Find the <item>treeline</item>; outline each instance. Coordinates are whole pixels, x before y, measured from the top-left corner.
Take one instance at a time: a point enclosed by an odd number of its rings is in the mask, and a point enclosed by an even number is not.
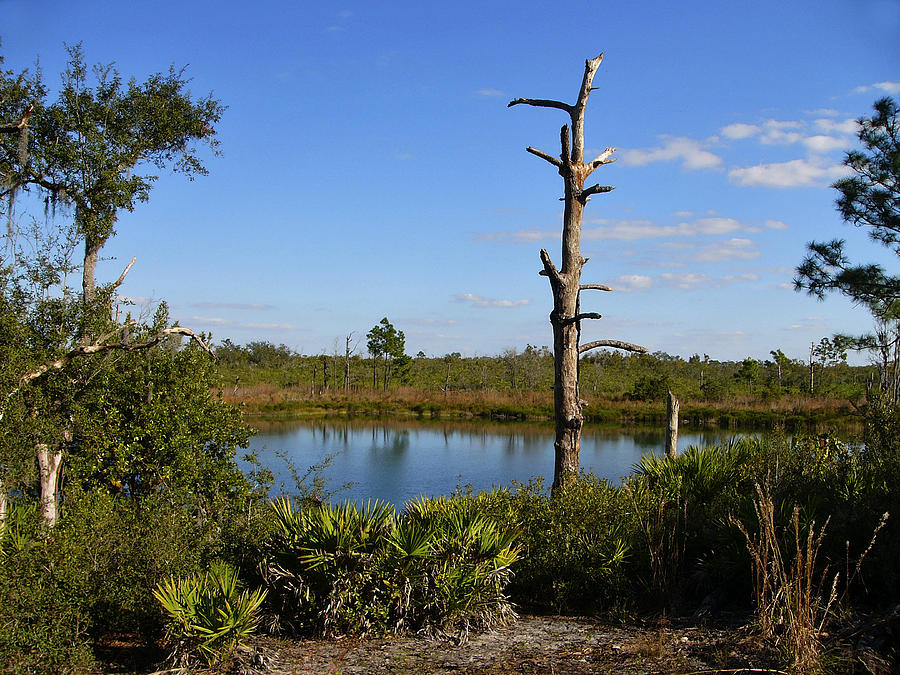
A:
[[[222,378],[233,390],[260,384],[304,390],[311,395],[404,387],[442,394],[453,392],[551,392],[553,384],[553,356],[549,348],[528,345],[523,349],[510,348],[497,355],[464,357],[458,351],[440,356],[399,356],[391,360],[349,352],[312,355],[300,354],[286,346],[263,341],[237,345],[226,339],[215,350]],[[684,401],[719,403],[738,400],[767,401],[787,396],[809,396],[855,400],[864,395],[867,384],[877,376],[877,366],[850,366],[845,355],[833,349],[826,338],[813,351],[812,362],[788,358],[781,350],[771,350],[771,360],[720,361],[696,354],[686,359],[659,351],[651,354],[625,354],[604,349],[582,358],[580,378],[582,395],[611,400],[655,401],[664,399],[669,389]]]

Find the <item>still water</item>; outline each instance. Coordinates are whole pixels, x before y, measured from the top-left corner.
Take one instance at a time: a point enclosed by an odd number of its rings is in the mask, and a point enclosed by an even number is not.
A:
[[[260,430],[250,443],[263,465],[276,474],[276,493],[283,481],[288,493],[295,491],[287,459],[301,474],[327,457],[333,458],[324,472],[330,490],[353,483],[332,498],[359,500],[378,498],[399,506],[419,495],[433,496],[451,493],[456,487],[470,485],[477,491],[543,476],[547,487],[553,481],[553,428],[550,424],[505,423],[419,422],[319,420],[254,424]],[[581,464],[584,469],[615,482],[628,473],[644,453],[663,453],[664,429],[594,429],[586,426],[582,438]],[[683,430],[679,434],[679,448],[716,443],[730,438],[734,432]]]

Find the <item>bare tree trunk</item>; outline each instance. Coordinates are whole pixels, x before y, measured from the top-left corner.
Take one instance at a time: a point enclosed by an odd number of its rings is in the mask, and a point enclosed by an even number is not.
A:
[[[677,455],[678,432],[679,422],[679,410],[680,406],[679,402],[674,396],[671,391],[668,391],[667,402],[667,427],[665,451],[666,458],[674,459]]]
[[[809,379],[810,395],[814,395],[814,370],[815,366],[814,359],[814,343],[811,343],[810,351],[809,364]]]
[[[581,313],[579,297],[581,289],[612,290],[607,287],[593,284],[584,286],[580,283],[582,268],[587,261],[579,252],[583,210],[591,195],[609,192],[613,187],[596,185],[584,189],[585,181],[595,169],[612,161],[613,148],[608,148],[591,162],[584,163],[584,114],[594,76],[602,61],[603,54],[585,62],[585,70],[577,101],[574,105],[543,99],[515,99],[509,103],[509,107],[519,104],[560,109],[569,114],[571,121],[571,135],[567,124],[560,131],[561,155],[557,158],[530,146],[526,150],[556,166],[564,184],[564,217],[562,239],[562,266],[557,270],[545,249],[539,253],[544,267],[540,274],[548,277],[554,300],[554,308],[550,315],[554,339],[554,394],[556,434],[553,491],[557,492],[576,482],[579,472],[580,438],[584,417],[578,386],[578,367],[580,354],[594,347],[613,346],[643,353],[644,348],[616,341],[602,340],[579,346],[581,320],[587,318],[600,319],[597,313]]]
[[[0,479],[0,537],[5,529],[8,513],[8,496],[5,484]]]
[[[43,443],[37,445],[37,456],[40,472],[40,502],[42,515],[48,527],[54,527],[58,520],[58,494],[60,471],[62,467],[63,455],[61,450],[51,451],[48,445]]]
[[[352,332],[346,336],[345,343],[344,372],[344,390],[349,393],[351,380],[350,375],[350,365],[351,347],[350,345],[353,333]]]
[[[86,309],[92,307],[95,300],[96,294],[95,271],[98,260],[99,252],[103,245],[89,236],[85,238],[85,250],[83,264],[83,276],[82,280],[83,290],[83,302]]]

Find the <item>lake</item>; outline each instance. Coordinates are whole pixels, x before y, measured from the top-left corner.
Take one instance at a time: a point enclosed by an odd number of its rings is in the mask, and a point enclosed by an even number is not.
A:
[[[348,482],[353,486],[339,492],[333,499],[347,498],[357,501],[373,498],[385,500],[399,506],[415,497],[449,494],[458,486],[470,485],[477,491],[543,476],[548,487],[552,481],[554,458],[552,424],[469,422],[427,422],[352,420],[316,420],[253,424],[261,431],[251,440],[251,448],[257,452],[261,462],[276,474],[276,490],[283,480],[289,494],[294,486],[285,458],[291,461],[301,475],[311,466],[332,455],[332,459],[324,474],[333,490]],[[630,473],[634,464],[646,453],[662,454],[664,444],[664,429],[622,429],[594,428],[587,426],[582,435],[581,466],[613,482]],[[711,430],[693,431],[684,428],[679,435],[679,450],[695,445],[713,444],[731,438],[735,432]]]

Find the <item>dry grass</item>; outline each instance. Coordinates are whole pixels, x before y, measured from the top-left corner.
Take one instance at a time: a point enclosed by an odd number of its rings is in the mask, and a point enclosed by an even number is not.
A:
[[[553,394],[551,390],[528,391],[419,389],[410,387],[393,387],[386,391],[379,388],[357,387],[348,392],[300,385],[282,387],[264,383],[225,387],[218,393],[224,401],[242,406],[246,414],[297,417],[333,414],[397,416],[425,416],[433,418],[484,418],[544,421],[553,419]],[[710,426],[737,429],[770,429],[781,425],[787,430],[813,430],[823,423],[852,426],[854,419],[846,402],[800,397],[787,397],[778,400],[766,401],[745,398],[713,403],[682,401],[681,418],[684,427]],[[658,402],[589,398],[585,407],[586,420],[593,424],[625,425],[662,424],[665,420],[665,404]]]
[[[794,507],[791,521],[785,532],[789,541],[783,547],[775,521],[773,498],[757,484],[758,497],[754,502],[759,528],[758,536],[752,537],[742,523],[736,522],[746,539],[753,566],[753,575],[757,622],[764,635],[772,639],[786,652],[796,672],[819,672],[821,668],[823,629],[837,595],[838,574],[833,575],[829,591],[824,592],[829,575],[827,566],[820,574],[816,569],[816,560],[824,538],[828,522],[816,533],[814,523],[810,524],[804,537],[801,532],[799,507]],[[789,559],[786,555],[789,549],[792,555]]]

